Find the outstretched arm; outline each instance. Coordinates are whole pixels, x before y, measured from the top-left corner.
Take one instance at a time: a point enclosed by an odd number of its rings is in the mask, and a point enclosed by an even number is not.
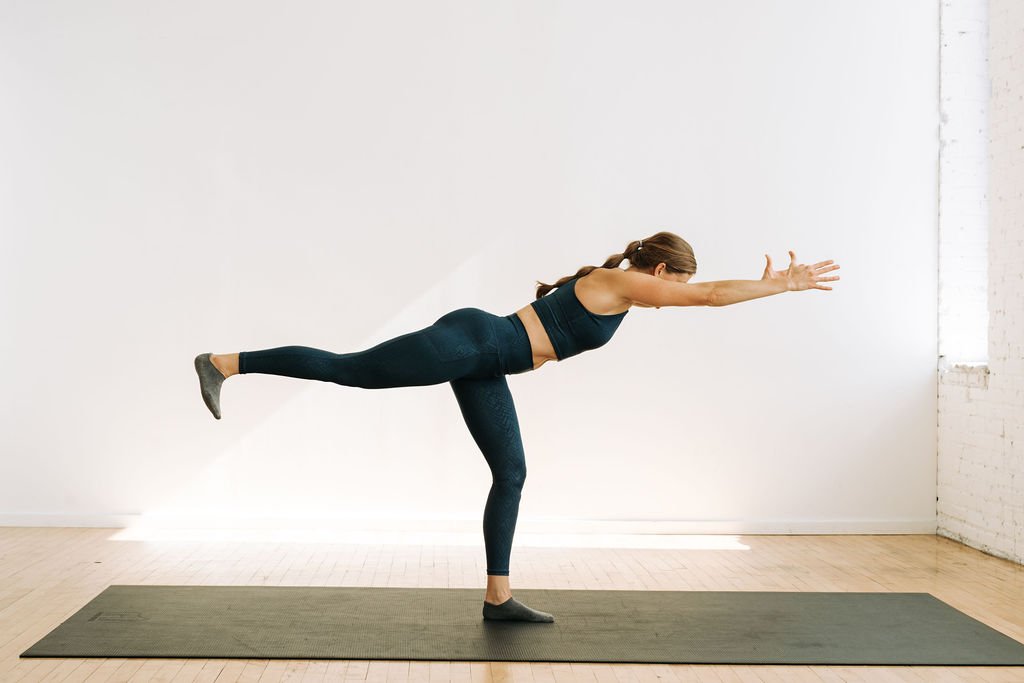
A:
[[[790,250],[791,264],[787,270],[781,271],[772,270],[770,256],[766,254],[767,264],[762,280],[734,280],[716,281],[709,283],[712,287],[709,306],[724,306],[788,291],[800,291],[808,289],[832,290],[832,287],[818,284],[819,282],[840,280],[839,276],[823,277],[823,274],[840,268],[830,260],[817,263],[811,266],[796,263],[794,251]]]
[[[713,281],[709,283],[712,287],[709,306],[719,307],[789,291],[785,280],[776,279],[768,280],[731,280]]]

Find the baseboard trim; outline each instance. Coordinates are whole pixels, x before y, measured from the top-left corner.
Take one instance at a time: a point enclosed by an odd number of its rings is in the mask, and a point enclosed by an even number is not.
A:
[[[255,517],[208,515],[184,516],[159,516],[144,514],[84,514],[0,513],[0,527],[80,527],[117,529],[287,530],[314,530],[348,532],[399,532],[482,533],[480,518],[449,517],[402,519],[343,517]],[[936,518],[906,519],[713,520],[614,520],[523,517],[517,522],[517,534],[627,534],[684,535],[699,534],[798,535],[824,535],[853,534],[857,535],[924,534],[934,535],[938,529]]]

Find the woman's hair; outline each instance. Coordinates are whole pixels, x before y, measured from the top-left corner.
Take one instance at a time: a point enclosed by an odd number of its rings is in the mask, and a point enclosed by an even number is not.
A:
[[[623,260],[628,259],[632,266],[642,269],[654,267],[663,261],[670,272],[695,274],[697,267],[696,261],[691,245],[674,233],[663,231],[643,239],[630,242],[622,253],[611,255],[600,268],[618,268]],[[573,275],[563,277],[553,284],[547,284],[537,281],[536,299],[540,298],[552,290],[563,285],[574,278],[584,276],[599,267],[588,265],[582,267]]]

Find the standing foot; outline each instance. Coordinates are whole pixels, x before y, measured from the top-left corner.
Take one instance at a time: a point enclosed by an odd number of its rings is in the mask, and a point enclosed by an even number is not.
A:
[[[483,616],[485,620],[542,622],[549,623],[554,622],[554,618],[551,614],[535,610],[510,597],[507,601],[497,605],[484,601]]]

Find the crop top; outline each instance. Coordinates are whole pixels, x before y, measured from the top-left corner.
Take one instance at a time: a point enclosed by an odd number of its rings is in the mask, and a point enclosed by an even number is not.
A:
[[[575,293],[575,285],[578,278],[574,278],[547,295],[533,301],[531,305],[537,313],[549,337],[558,360],[562,360],[588,350],[595,349],[607,343],[611,338],[628,310],[617,314],[604,315],[592,313],[582,305]]]

